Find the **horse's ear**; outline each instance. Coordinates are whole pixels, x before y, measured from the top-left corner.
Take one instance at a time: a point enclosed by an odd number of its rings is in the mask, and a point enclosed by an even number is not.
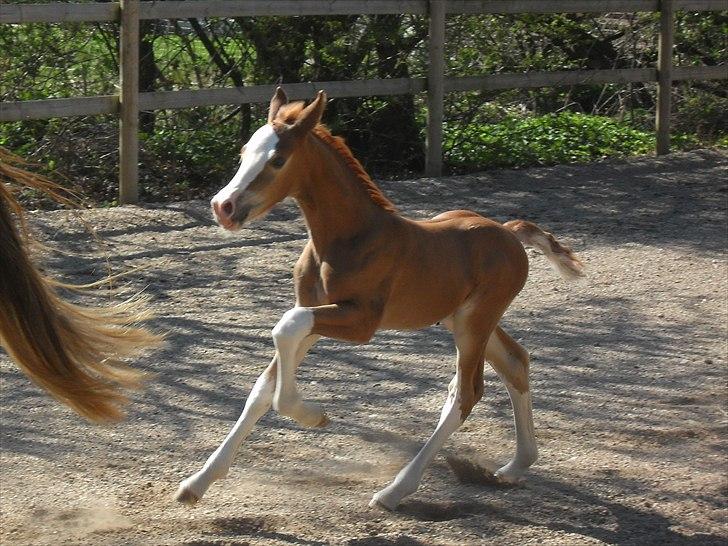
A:
[[[291,129],[298,135],[303,135],[315,127],[320,121],[325,108],[327,97],[326,93],[322,90],[318,92],[318,93],[316,98],[299,114],[298,118]]]
[[[288,103],[288,99],[282,87],[278,86],[272,98],[271,98],[268,117],[268,123],[272,122],[275,118],[281,106],[282,106]]]

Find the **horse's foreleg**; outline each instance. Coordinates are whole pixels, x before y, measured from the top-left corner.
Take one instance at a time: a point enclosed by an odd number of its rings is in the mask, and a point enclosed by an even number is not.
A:
[[[257,421],[270,409],[276,384],[279,357],[277,353],[269,365],[259,377],[253,387],[239,418],[220,446],[213,452],[199,471],[181,482],[177,494],[177,501],[193,504],[202,497],[213,481],[224,478],[227,474],[235,456],[245,438],[250,434]],[[303,359],[308,351],[320,337],[312,335],[307,337],[299,344],[294,363],[296,367]]]
[[[308,427],[323,426],[328,423],[328,419],[319,405],[303,401],[296,384],[296,369],[294,355],[298,346],[305,337],[312,334],[325,336],[355,342],[365,342],[371,339],[378,323],[378,317],[375,311],[367,310],[352,304],[330,304],[314,307],[296,307],[286,312],[272,331],[273,338],[279,358],[279,372],[273,397],[273,408],[283,415],[291,417],[301,424]]]
[[[272,331],[272,335],[279,360],[279,371],[272,399],[273,408],[281,414],[292,418],[302,425],[308,427],[319,427],[324,426],[328,423],[328,419],[322,409],[316,404],[304,402],[297,388],[296,379],[296,353],[303,340],[311,333],[314,321],[311,309],[304,307],[295,307],[284,314]]]
[[[537,449],[533,422],[531,398],[529,386],[529,360],[528,353],[501,328],[497,328],[490,337],[486,351],[486,358],[498,374],[507,388],[513,409],[516,434],[516,452],[511,461],[496,472],[495,476],[502,481],[511,483],[519,481],[528,468],[536,461],[538,453]]]

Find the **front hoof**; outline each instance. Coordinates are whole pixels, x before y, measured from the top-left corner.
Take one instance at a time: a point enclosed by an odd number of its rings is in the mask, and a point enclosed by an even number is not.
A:
[[[185,504],[189,506],[194,506],[201,498],[196,494],[188,487],[181,484],[176,493],[175,498],[178,502]]]
[[[374,494],[369,504],[369,507],[376,508],[382,508],[391,511],[395,511],[402,500],[406,497],[415,492],[416,487],[413,489],[409,487],[403,488],[402,484],[392,484]]]
[[[291,416],[302,426],[308,428],[322,428],[328,425],[330,421],[322,407],[317,404],[303,402]]]
[[[319,422],[315,427],[316,428],[323,428],[327,427],[330,423],[330,420],[328,416],[324,413],[321,418]]]
[[[200,473],[197,473],[181,482],[174,498],[179,502],[192,506],[196,504],[203,496],[206,490],[203,484],[200,483]]]
[[[324,412],[319,414],[310,414],[296,420],[300,425],[306,428],[323,428],[329,425],[330,421],[328,417]]]

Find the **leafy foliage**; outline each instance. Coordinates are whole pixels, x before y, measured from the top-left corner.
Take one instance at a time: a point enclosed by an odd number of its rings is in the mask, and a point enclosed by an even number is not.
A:
[[[239,162],[240,140],[239,128],[233,123],[222,123],[206,126],[202,122],[210,116],[209,109],[197,108],[185,112],[184,126],[189,128],[181,131],[179,127],[169,127],[167,123],[161,122],[161,128],[152,133],[141,134],[141,160],[145,167],[141,172],[148,178],[140,183],[145,192],[144,197],[146,201],[158,201],[166,198],[179,199],[189,199],[207,195],[212,189],[222,187],[231,176]],[[165,180],[163,187],[154,182],[158,180]]]
[[[604,158],[648,153],[655,147],[655,134],[636,129],[625,123],[606,117],[570,112],[537,116],[527,116],[510,113],[498,122],[490,124],[459,126],[448,124],[445,129],[445,151],[448,162],[458,170],[471,170],[486,167],[521,167],[538,164],[542,165],[575,162],[586,162]],[[677,146],[695,144],[696,139],[684,136],[674,139]]]
[[[311,17],[256,17],[142,22],[140,42],[140,91],[150,91],[295,82],[425,77],[427,65],[427,19],[419,15],[390,15]],[[454,171],[572,161],[650,152],[653,146],[655,94],[653,84],[633,83],[446,94],[446,162]],[[448,16],[446,31],[447,74],[455,76],[536,70],[598,69],[652,67],[656,60],[657,16],[651,13],[631,14],[498,15]],[[232,174],[240,145],[265,119],[265,103],[141,113],[141,195],[146,201],[207,196]],[[116,93],[118,69],[118,26],[113,23],[0,25],[0,100],[23,100]],[[116,195],[118,126],[113,116],[100,116],[0,124],[0,144],[53,170],[94,196],[97,203],[113,203]],[[330,101],[325,120],[336,134],[342,134],[367,169],[376,177],[402,177],[420,174],[424,163],[426,105],[422,95],[387,97],[353,97]],[[680,146],[725,142],[728,131],[728,85],[724,82],[681,82],[674,87],[674,141]],[[728,48],[728,13],[677,13],[675,58],[680,65],[713,65],[724,62]]]

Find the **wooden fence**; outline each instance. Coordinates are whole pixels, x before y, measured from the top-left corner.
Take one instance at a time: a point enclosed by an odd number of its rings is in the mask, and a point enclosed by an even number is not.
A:
[[[426,175],[440,176],[442,169],[443,94],[456,91],[493,90],[586,84],[657,82],[656,133],[658,154],[668,153],[670,145],[670,89],[674,80],[728,79],[728,65],[673,67],[674,11],[720,11],[728,8],[727,0],[332,0],[237,0],[153,1],[121,0],[117,2],[92,3],[0,4],[0,24],[114,21],[120,23],[120,93],[116,95],[10,102],[0,102],[0,122],[103,114],[118,114],[120,122],[119,153],[119,203],[136,203],[138,199],[138,123],[140,110],[178,109],[187,107],[266,102],[272,94],[275,86],[259,85],[246,87],[147,92],[138,92],[139,20],[278,15],[311,16],[365,14],[420,14],[429,16],[428,78],[411,78],[286,84],[286,91],[290,98],[311,98],[318,89],[325,89],[330,97],[341,97],[427,93],[427,148]],[[651,12],[660,12],[658,59],[656,68],[505,73],[454,78],[446,76],[444,55],[445,19],[448,14],[584,13]]]

